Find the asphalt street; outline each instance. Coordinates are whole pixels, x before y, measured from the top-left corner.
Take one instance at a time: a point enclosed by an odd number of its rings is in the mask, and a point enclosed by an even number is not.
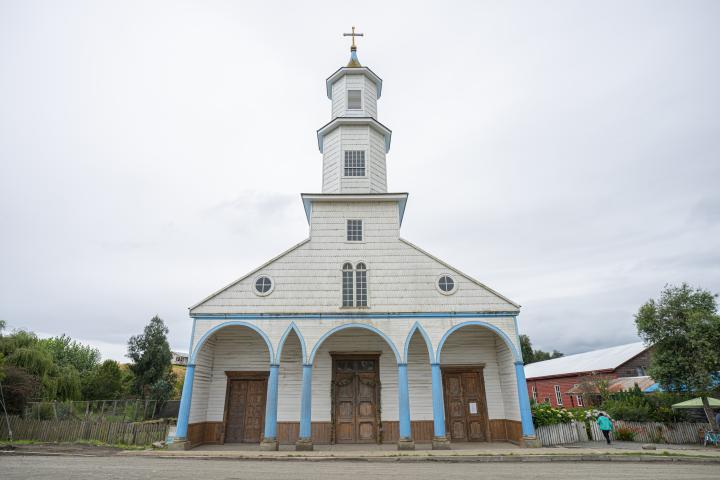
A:
[[[215,480],[237,480],[252,479],[275,480],[304,479],[368,479],[379,478],[396,480],[411,479],[416,480],[444,478],[461,480],[482,478],[523,480],[528,479],[553,479],[564,478],[656,480],[663,479],[718,479],[720,468],[717,464],[661,464],[608,462],[546,463],[439,463],[434,462],[402,463],[271,461],[172,459],[129,457],[11,456],[0,455],[0,476],[3,480],[32,479],[72,480],[90,479]]]

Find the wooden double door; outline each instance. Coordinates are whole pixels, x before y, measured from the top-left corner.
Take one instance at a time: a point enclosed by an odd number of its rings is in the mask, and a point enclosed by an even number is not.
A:
[[[379,420],[378,413],[380,389],[379,376],[379,356],[333,355],[333,394],[332,415],[334,419],[334,443],[375,443],[379,442],[378,427]]]
[[[226,372],[228,377],[225,412],[224,443],[258,443],[262,440],[266,403],[267,373]]]
[[[483,373],[482,368],[443,368],[443,378],[446,425],[447,434],[451,440],[460,442],[465,441],[489,441],[489,422],[488,418]]]

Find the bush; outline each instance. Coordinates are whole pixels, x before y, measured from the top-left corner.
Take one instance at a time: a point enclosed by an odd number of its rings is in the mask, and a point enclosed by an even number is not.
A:
[[[615,430],[614,436],[616,440],[621,441],[634,441],[636,433],[635,431],[629,428],[621,427]]]
[[[573,413],[567,410],[555,408],[547,403],[542,403],[540,404],[533,404],[532,407],[533,422],[536,427],[540,426],[564,423],[568,423],[576,419]]]
[[[651,406],[643,397],[630,397],[622,400],[615,400],[611,399],[606,401],[602,404],[602,409],[608,413],[610,417],[617,420],[621,420],[642,422],[651,421]]]

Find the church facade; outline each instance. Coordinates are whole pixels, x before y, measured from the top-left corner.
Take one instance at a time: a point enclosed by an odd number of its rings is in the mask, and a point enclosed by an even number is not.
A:
[[[370,69],[359,64],[353,38],[350,63],[334,72],[326,81],[332,119],[317,131],[318,145],[323,157],[322,192],[301,195],[310,233],[306,239],[190,308],[193,323],[190,353],[174,442],[187,448],[205,443],[258,443],[263,449],[274,450],[281,444],[294,444],[298,450],[312,449],[314,445],[348,443],[396,443],[399,449],[413,449],[416,443],[427,443],[438,449],[450,448],[451,442],[498,441],[532,444],[535,439],[516,323],[520,306],[401,237],[400,232],[408,194],[387,192],[386,156],[390,148],[391,130],[378,121],[378,104],[382,91],[382,80]]]

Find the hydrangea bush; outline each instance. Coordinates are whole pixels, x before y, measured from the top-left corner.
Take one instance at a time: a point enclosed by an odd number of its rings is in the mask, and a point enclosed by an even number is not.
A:
[[[536,427],[540,426],[567,423],[576,420],[574,413],[568,410],[556,408],[547,403],[543,403],[539,404],[532,404],[532,410],[533,422]]]

